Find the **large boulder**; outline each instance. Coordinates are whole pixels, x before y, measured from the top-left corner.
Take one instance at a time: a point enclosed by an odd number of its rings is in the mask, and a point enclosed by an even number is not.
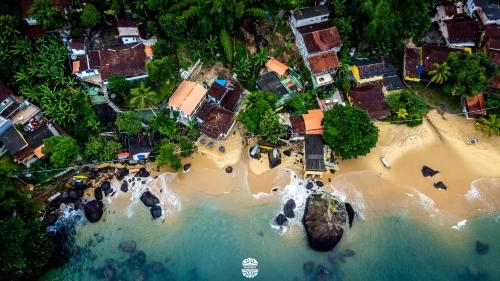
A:
[[[158,218],[162,216],[162,208],[160,206],[156,205],[155,205],[150,208],[150,212],[153,218],[154,219]]]
[[[132,240],[125,240],[120,243],[119,248],[123,251],[129,253],[135,252],[136,250],[136,242]]]
[[[144,251],[136,251],[132,253],[131,252],[130,256],[127,261],[128,261],[129,264],[139,266],[144,264],[146,260],[146,255]]]
[[[284,208],[284,215],[288,218],[293,218],[295,217],[294,210],[296,206],[296,204],[294,200],[292,199],[290,199],[285,203]]]
[[[108,181],[104,181],[100,186],[103,191],[105,191],[111,189],[111,183]]]
[[[421,170],[422,175],[425,177],[431,177],[440,172],[435,170],[434,170],[431,168],[425,165],[424,165]]]
[[[305,227],[309,243],[312,248],[322,251],[328,251],[334,248],[340,240],[342,236],[348,220],[348,214],[344,203],[331,195],[325,192],[312,194],[307,199],[306,206],[302,222]]]
[[[141,195],[140,199],[143,203],[145,205],[148,207],[151,207],[160,203],[159,199],[153,194],[149,191],[146,191]]]
[[[123,181],[122,186],[121,184],[120,190],[123,192],[127,192],[128,190],[128,183],[127,181]]]
[[[352,227],[353,220],[355,216],[355,212],[351,204],[346,202],[345,203],[346,210],[348,214],[349,226]]]
[[[287,223],[288,223],[288,221],[287,217],[283,214],[279,214],[276,218],[275,221],[277,224],[281,226]]]
[[[123,180],[125,176],[127,176],[129,174],[129,170],[126,168],[122,168],[124,169],[119,169],[118,173],[116,175],[116,179],[119,180]]]
[[[480,242],[482,241],[477,240],[476,243],[476,253],[481,254],[485,254],[487,253],[489,249],[489,245],[486,243]]]
[[[136,177],[143,177],[143,178],[151,176],[150,175],[150,173],[144,168],[140,168],[138,172],[136,173]]]
[[[103,204],[101,201],[97,200],[93,200],[85,204],[84,208],[84,212],[87,219],[91,222],[95,222],[99,221],[103,214]]]

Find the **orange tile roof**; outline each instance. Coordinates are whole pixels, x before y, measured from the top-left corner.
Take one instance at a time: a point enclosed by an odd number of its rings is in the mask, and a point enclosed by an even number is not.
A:
[[[319,109],[315,109],[313,110],[309,110],[307,114],[303,114],[303,116],[305,127],[306,134],[323,134],[323,128],[322,124],[321,124],[324,117],[323,112]]]
[[[152,58],[153,56],[153,50],[152,46],[148,45],[145,46],[145,51],[146,55],[148,58]]]
[[[288,69],[288,66],[273,58],[271,58],[266,62],[265,66],[269,69],[275,72],[280,76],[285,74]]]
[[[33,150],[34,155],[38,158],[40,159],[41,158],[46,155],[43,152],[42,154],[42,150],[45,145],[46,144],[43,144],[39,146]]]
[[[311,70],[314,74],[321,73],[334,69],[339,68],[340,64],[335,51],[331,51],[322,54],[309,57],[308,59],[309,65],[310,63]]]
[[[176,108],[188,115],[192,114],[196,108],[204,98],[207,92],[207,90],[200,84],[192,81],[184,80],[176,90],[170,98],[168,102],[168,106]]]

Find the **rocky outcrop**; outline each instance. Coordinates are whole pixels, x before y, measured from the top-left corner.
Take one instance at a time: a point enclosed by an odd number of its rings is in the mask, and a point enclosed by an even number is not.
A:
[[[317,194],[312,194],[307,198],[306,207],[304,212],[303,221],[306,231],[309,243],[312,248],[322,251],[328,251],[334,248],[340,240],[343,234],[345,226],[348,221],[348,214],[344,203],[327,193],[315,193]]]
[[[122,186],[121,184],[120,190],[123,192],[127,192],[128,190],[128,183],[127,181],[123,181]]]
[[[232,166],[227,166],[225,169],[226,173],[232,173],[233,169]]]
[[[476,243],[476,253],[481,254],[485,254],[487,253],[489,249],[489,245],[486,243],[480,242],[482,241],[477,240]]]
[[[287,217],[283,214],[279,214],[276,218],[275,220],[277,224],[281,226],[287,223],[288,221]]]
[[[438,181],[440,182],[434,183],[434,188],[439,189],[441,189],[446,190],[447,188],[447,187],[442,181]]]
[[[140,199],[143,203],[145,205],[148,207],[151,207],[160,203],[159,199],[149,191],[145,191],[141,196]]]
[[[151,215],[153,218],[154,219],[158,218],[162,216],[162,208],[160,206],[156,205],[155,205],[151,207],[150,210]]]
[[[296,204],[294,200],[292,199],[290,199],[285,203],[284,208],[284,215],[288,218],[293,218],[295,217],[294,210],[296,206]]]
[[[93,200],[85,204],[84,208],[84,212],[87,219],[91,222],[95,222],[99,221],[103,214],[103,203],[97,200]]]
[[[188,172],[190,170],[191,166],[191,165],[192,164],[188,163],[183,166],[183,170],[184,172]]]
[[[126,168],[122,168],[124,169],[119,169],[117,174],[116,175],[116,179],[119,180],[123,180],[125,176],[129,175],[129,170]]]
[[[435,170],[434,170],[431,168],[425,165],[424,165],[421,170],[423,176],[426,177],[431,177],[440,172]]]
[[[138,172],[136,173],[136,177],[143,177],[143,178],[151,176],[150,175],[150,173],[144,168],[140,168]]]
[[[352,227],[353,220],[355,216],[355,212],[351,204],[346,202],[345,201],[345,205],[348,216],[349,224],[350,227]]]

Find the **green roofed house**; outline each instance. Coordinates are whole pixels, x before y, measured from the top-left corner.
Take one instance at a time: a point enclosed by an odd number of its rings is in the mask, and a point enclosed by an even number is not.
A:
[[[304,90],[302,82],[300,80],[300,76],[295,71],[279,61],[273,58],[272,58],[267,61],[266,66],[267,72],[260,76],[257,80],[257,86],[263,91],[272,93],[278,97],[277,107],[280,107],[293,98],[295,94]]]

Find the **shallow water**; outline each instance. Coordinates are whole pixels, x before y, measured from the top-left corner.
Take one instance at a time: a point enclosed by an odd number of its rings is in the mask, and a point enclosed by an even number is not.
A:
[[[281,207],[282,200],[273,200],[269,203],[255,204],[256,200],[250,195],[230,194],[221,197],[201,196],[179,212],[163,221],[151,221],[148,209],[139,202],[131,205],[133,215],[129,217],[130,211],[114,202],[108,205],[103,220],[94,224],[78,225],[75,245],[81,248],[68,264],[47,274],[42,280],[99,280],[103,267],[110,264],[114,270],[114,280],[137,280],[143,277],[147,280],[247,280],[241,273],[243,259],[249,257],[257,259],[259,272],[255,280],[317,280],[314,273],[305,273],[303,267],[305,262],[314,261],[316,272],[319,264],[331,271],[330,280],[500,280],[500,248],[498,244],[500,235],[500,213],[471,219],[458,230],[442,224],[422,223],[402,214],[385,213],[355,221],[353,228],[347,231],[335,251],[337,258],[328,260],[332,254],[313,251],[308,246],[300,223],[293,224],[290,231],[283,233],[272,228],[271,224],[273,217]],[[146,252],[146,263],[136,269],[127,262],[129,254],[122,252],[117,245],[123,240],[134,240],[137,244],[137,249]],[[480,255],[475,252],[476,239],[489,244],[488,254]],[[159,274],[152,271],[151,262],[160,261],[165,269]],[[347,249],[354,250],[355,256],[339,258]],[[227,200],[239,203],[241,208],[226,205]],[[290,194],[276,195],[285,198]]]

